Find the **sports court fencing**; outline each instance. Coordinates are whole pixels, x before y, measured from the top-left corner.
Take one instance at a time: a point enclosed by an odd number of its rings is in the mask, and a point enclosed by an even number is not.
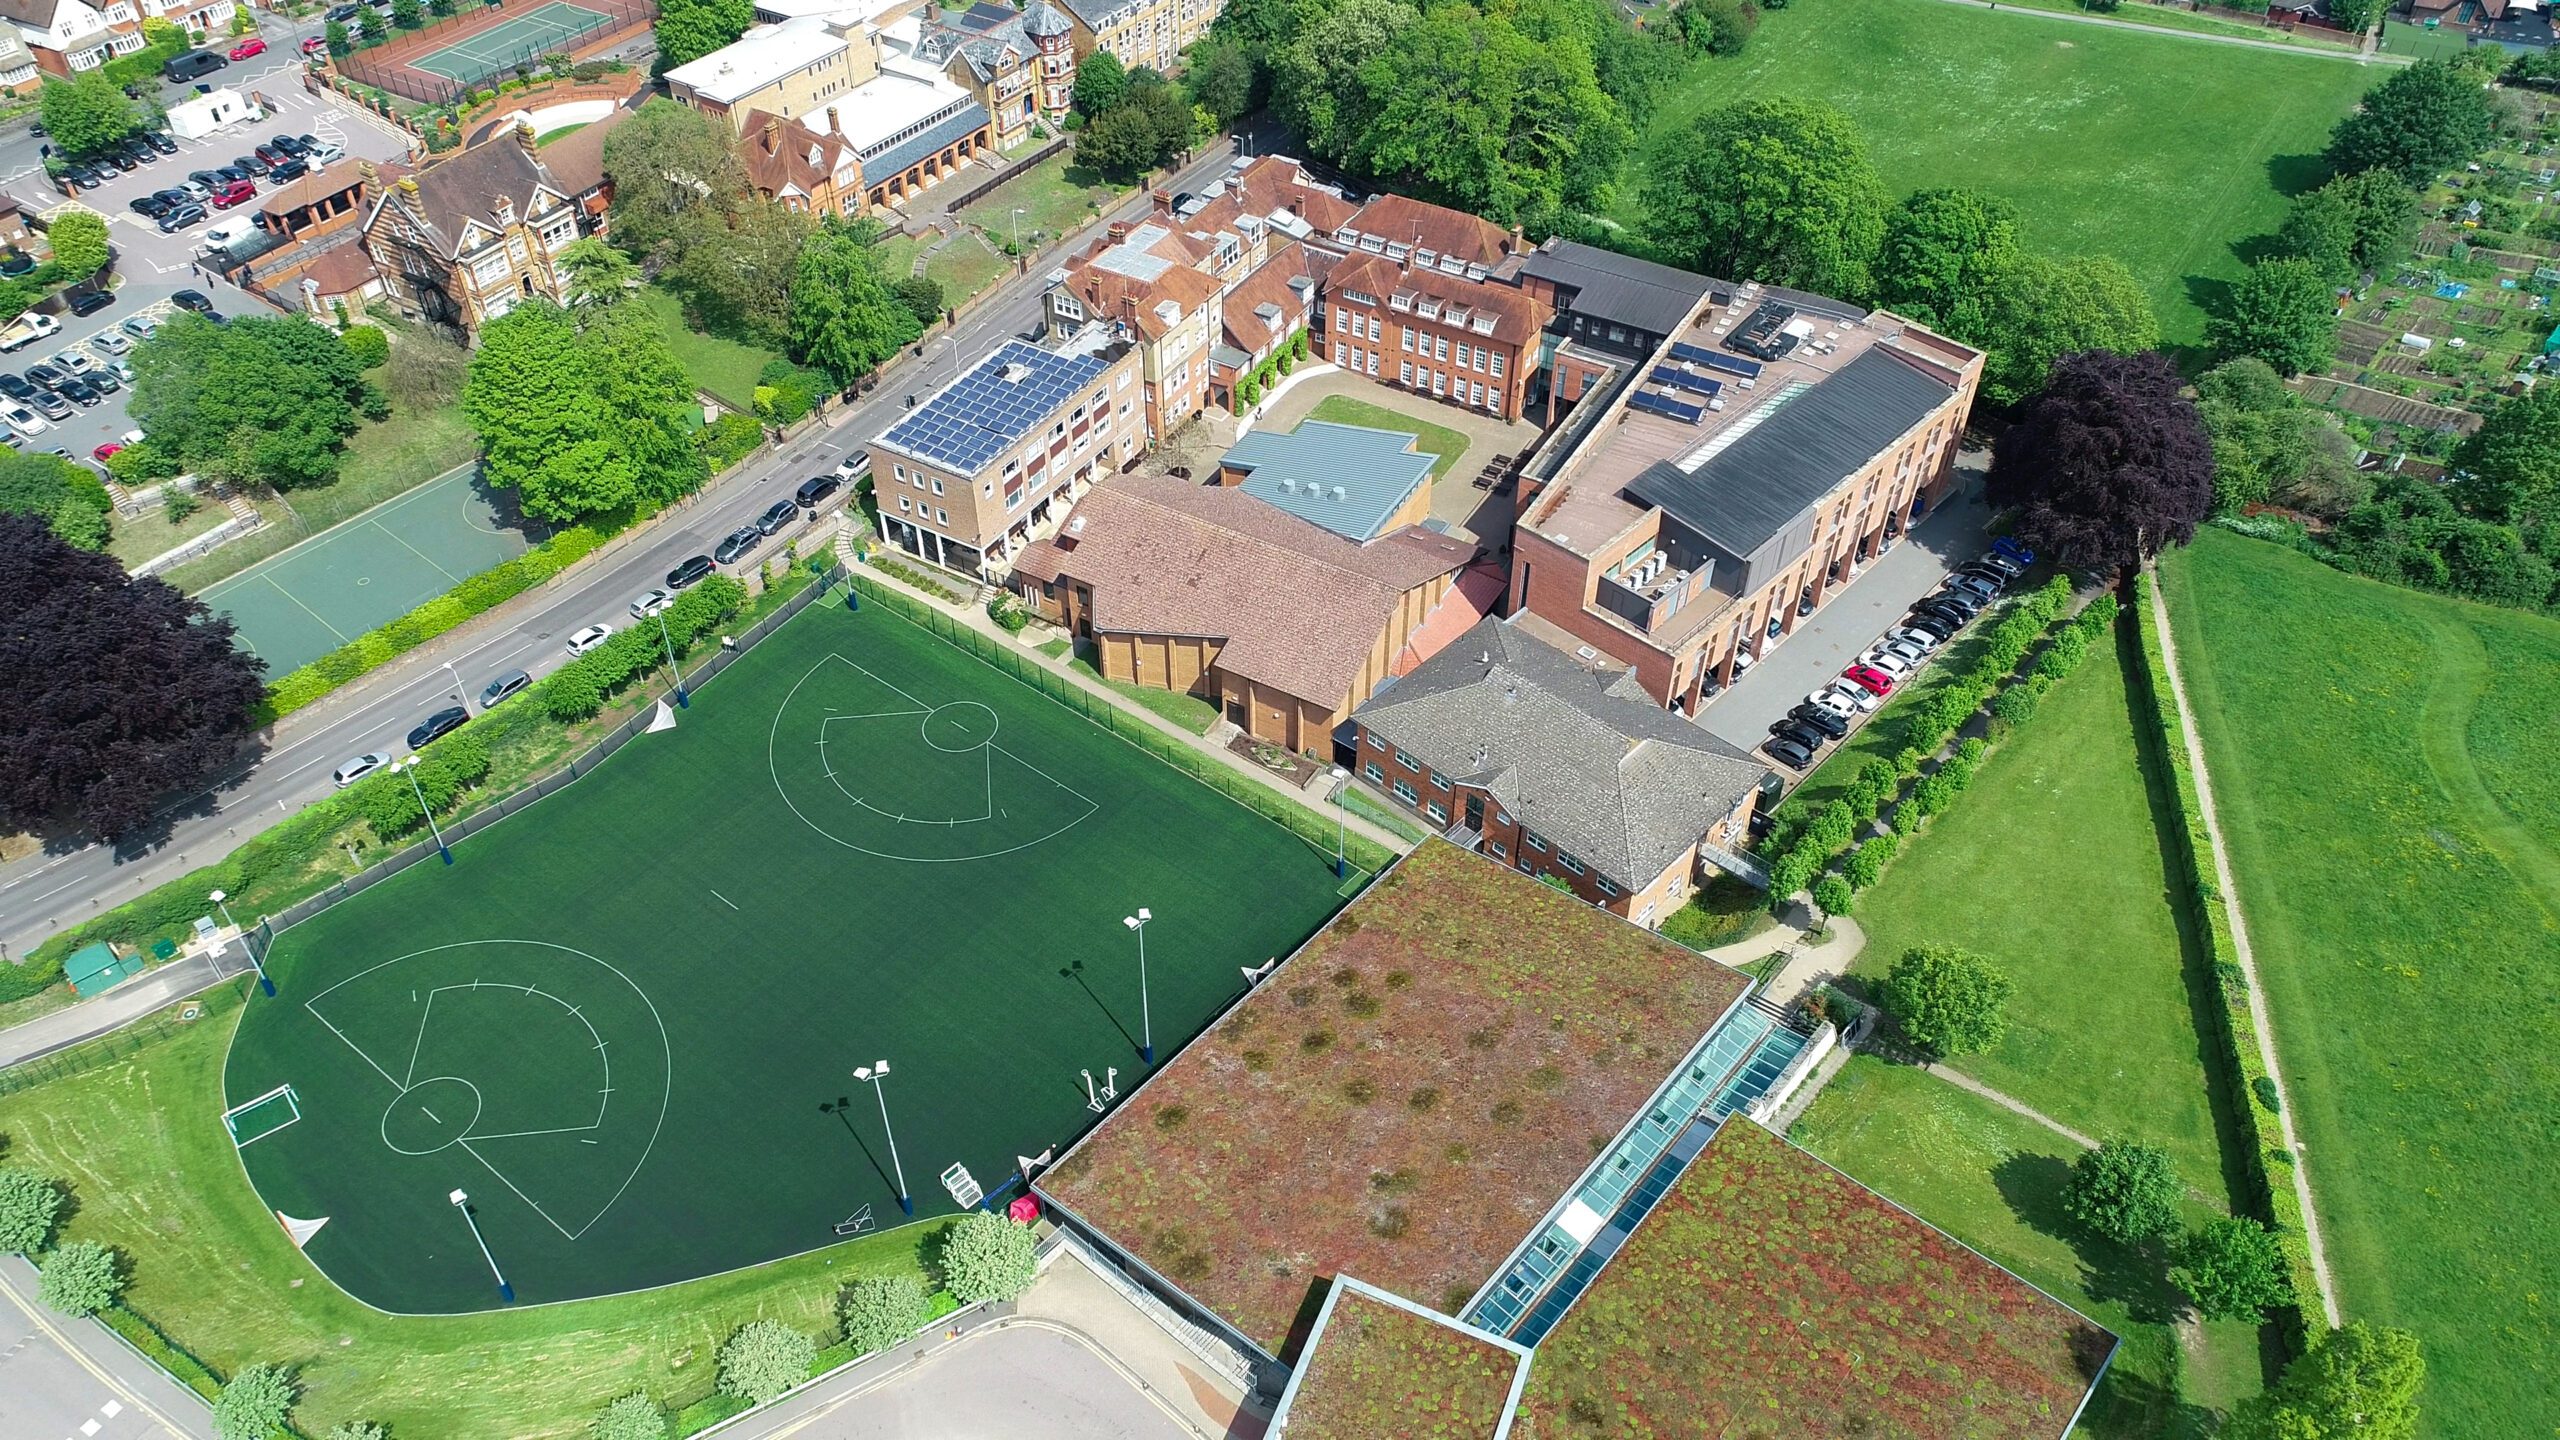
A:
[[[179,1031],[234,1009],[244,997],[238,985],[219,984],[188,1005],[167,1007],[150,1018],[51,1054],[0,1071],[0,1097],[83,1074],[123,1061]],[[195,1010],[200,1018],[192,1020],[181,1018],[186,1010]]]
[[[536,68],[546,54],[576,55],[652,25],[659,14],[656,0],[571,0],[578,8],[598,13],[599,19],[576,30],[497,49],[474,47],[465,77],[452,77],[415,67],[414,61],[440,58],[444,52],[530,12],[548,8],[556,0],[505,0],[499,5],[474,5],[415,31],[396,33],[380,44],[356,50],[331,62],[337,73],[350,80],[428,104],[450,104],[493,78]]]

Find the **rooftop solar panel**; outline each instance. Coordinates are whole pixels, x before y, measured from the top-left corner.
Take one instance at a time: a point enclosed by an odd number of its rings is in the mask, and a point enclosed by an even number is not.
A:
[[[1681,389],[1709,396],[1719,394],[1722,387],[1721,382],[1667,366],[1658,366],[1651,374],[1651,379]]]
[[[1060,355],[1020,341],[1009,341],[881,435],[883,443],[959,473],[971,473],[1015,443],[1106,368],[1105,361],[1091,354]],[[1018,364],[1029,372],[1019,380],[1003,379],[1003,371]]]
[[[1631,408],[1637,409],[1677,419],[1690,424],[1697,424],[1705,413],[1702,408],[1647,391],[1638,391],[1628,402]]]
[[[1699,362],[1714,369],[1743,378],[1756,378],[1763,368],[1759,362],[1729,355],[1710,352]]]
[[[1694,363],[1708,363],[1713,359],[1714,353],[1701,347],[1685,342],[1675,342],[1669,346],[1669,353],[1673,358]]]

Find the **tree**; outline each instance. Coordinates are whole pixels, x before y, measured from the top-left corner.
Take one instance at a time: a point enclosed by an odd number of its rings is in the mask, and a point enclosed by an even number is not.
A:
[[[2452,458],[2455,498],[2472,513],[2495,520],[2542,524],[2560,521],[2560,385],[2544,384],[2500,404],[2480,427],[2457,447]]]
[[[761,345],[779,343],[787,329],[791,288],[797,257],[815,222],[807,213],[759,196],[746,196],[725,208],[699,206],[676,220],[667,261],[659,272],[663,283],[683,294],[712,331],[738,333]]]
[[[2181,393],[2182,381],[2171,361],[2154,351],[2130,356],[2085,351],[2056,363],[2047,388],[2026,406],[2020,420],[1997,441],[1984,493],[1994,507],[2018,509],[2020,530],[2033,545],[2065,566],[2121,570],[2188,540],[2213,503],[2213,454],[2195,405]]]
[[[1691,53],[1730,56],[1741,53],[1759,25],[1760,9],[1749,0],[1683,0],[1671,14],[1672,25]]]
[[[68,79],[47,79],[39,98],[41,117],[57,148],[71,155],[93,154],[135,133],[142,121],[134,102],[99,70],[91,69]]]
[[[1824,874],[1813,884],[1812,894],[1814,903],[1825,915],[1849,915],[1854,905],[1854,891],[1848,880],[1839,874]]]
[[[876,254],[863,231],[831,217],[812,235],[799,253],[791,294],[788,349],[794,359],[823,371],[839,386],[850,386],[917,338],[923,329],[915,314],[889,290],[879,269]]]
[[[2216,513],[2238,513],[2248,504],[2272,500],[2333,519],[2371,495],[2371,482],[2354,469],[2355,448],[2334,414],[2305,404],[2264,361],[2242,357],[2208,370],[2197,382],[2197,405],[2212,441]]]
[[[2154,1144],[2113,1137],[2075,1161],[2062,1198],[2067,1214],[2096,1233],[2120,1244],[2136,1244],[2175,1232],[2184,1188],[2166,1151]]]
[[[807,1379],[817,1348],[809,1336],[779,1321],[757,1320],[740,1327],[720,1348],[717,1355],[717,1383],[721,1392],[755,1404],[767,1403]]]
[[[668,1427],[664,1410],[644,1393],[636,1392],[617,1398],[598,1414],[591,1427],[594,1440],[666,1440]]]
[[[861,1279],[846,1287],[839,1298],[839,1313],[845,1341],[855,1355],[868,1354],[902,1342],[923,1325],[927,1317],[926,1296],[920,1283],[913,1276],[893,1275]]]
[[[0,515],[0,616],[0,673],[14,678],[0,690],[0,800],[0,826],[25,832],[66,824],[113,840],[143,825],[162,796],[198,784],[232,759],[264,695],[260,660],[234,647],[232,623],[158,579],[128,577],[114,558],[73,548],[32,516]]]
[[[1835,108],[1817,102],[1777,98],[1744,101],[1704,112],[1676,134],[1661,152],[1644,192],[1646,235],[1671,263],[1737,280],[1756,280],[1838,296],[1864,296],[1884,228],[1884,194],[1853,123]]]
[[[373,369],[387,363],[390,350],[387,335],[377,326],[356,324],[347,326],[339,332],[339,338],[359,370]]]
[[[2330,0],[2328,8],[2330,22],[2351,33],[2362,34],[2384,11],[2386,0]]]
[[[1895,961],[1880,991],[1880,1003],[1916,1044],[1940,1057],[1981,1052],[1997,1044],[2007,1030],[2005,1007],[2015,988],[2007,975],[1986,957],[1951,945],[1915,946]]]
[[[2208,340],[2224,358],[2244,356],[2260,359],[2286,376],[2325,369],[2335,351],[2337,294],[2317,262],[2299,258],[2269,258],[2256,261],[2231,293],[2225,310],[2210,322]]]
[[[88,279],[104,269],[111,259],[106,222],[92,211],[68,206],[52,218],[47,236],[55,262],[69,279],[75,282]]]
[[[642,499],[664,504],[689,493],[709,478],[710,469],[696,435],[701,412],[694,388],[663,329],[636,307],[617,306],[586,313],[580,339],[608,432],[631,467],[637,492]]]
[[[284,1429],[299,1392],[298,1385],[283,1367],[261,1363],[244,1368],[225,1385],[212,1413],[216,1430],[223,1440],[270,1440]]]
[[[94,551],[104,549],[114,506],[104,485],[94,474],[55,455],[0,450],[0,512],[32,515],[45,521],[59,538],[79,548]]]
[[[1128,75],[1121,61],[1110,50],[1099,50],[1078,62],[1071,100],[1073,108],[1089,120],[1096,118],[1119,105],[1129,90]]]
[[[1959,188],[1917,191],[1888,214],[1874,274],[1878,304],[1920,321],[1968,344],[1986,343],[1990,333],[1990,299],[2021,259],[2015,208],[2006,201],[1983,192]]]
[[[2413,188],[2430,183],[2438,171],[2465,162],[2488,145],[2494,134],[2492,110],[2483,79],[2466,68],[2441,59],[2427,59],[2399,69],[2366,93],[2358,110],[2334,126],[2327,154],[2334,171],[2343,174],[2385,169]]]
[[[564,247],[555,258],[555,267],[560,273],[570,304],[610,304],[620,300],[644,282],[638,266],[626,255],[597,236],[585,236]]]
[[[1144,110],[1124,104],[1088,124],[1076,139],[1075,158],[1104,175],[1120,181],[1134,180],[1153,167],[1159,147],[1155,122]]]
[[[613,183],[612,228],[618,244],[638,255],[665,257],[675,241],[678,218],[702,206],[724,211],[737,206],[751,193],[735,139],[724,121],[663,98],[653,98],[607,136],[602,152],[602,167]]]
[[[660,74],[736,42],[754,22],[753,0],[664,0],[654,28],[658,51],[657,67]]]
[[[910,275],[893,279],[888,286],[900,303],[926,328],[941,323],[945,315],[946,297],[942,284],[927,275]]]
[[[180,315],[135,349],[132,415],[158,445],[198,470],[227,457],[238,458],[245,478],[287,489],[323,483],[336,476],[345,438],[358,427],[357,406],[368,399],[369,388],[345,344],[328,331],[300,316],[247,316],[219,326],[196,315]]]
[[[46,1254],[40,1268],[40,1297],[55,1310],[74,1317],[94,1314],[114,1303],[126,1282],[116,1253],[96,1241],[82,1240],[65,1244]]]
[[[383,1426],[374,1422],[350,1420],[342,1422],[332,1427],[328,1433],[327,1440],[390,1440],[389,1431]]]
[[[945,1232],[941,1267],[946,1288],[964,1305],[984,1300],[1009,1301],[1023,1293],[1036,1277],[1035,1239],[1029,1228],[998,1214],[973,1210]]]
[[[1950,330],[1952,337],[1987,350],[1982,392],[2001,405],[2016,405],[2044,387],[2056,359],[2072,352],[2098,350],[2127,354],[2150,349],[2158,342],[2158,328],[2147,293],[2121,263],[2107,256],[2059,260],[2029,255],[2020,257],[1995,283],[1988,300],[1985,333],[1977,337]]]
[[[342,58],[351,53],[354,47],[352,38],[347,27],[343,22],[332,20],[325,23],[324,38],[328,53],[334,58]]]
[[[2425,1358],[2416,1337],[2406,1331],[2357,1321],[2327,1333],[2289,1365],[2275,1387],[2239,1402],[2219,1433],[2223,1440],[2414,1440],[2419,1422],[2418,1398],[2425,1384]]]
[[[2207,1318],[2261,1321],[2265,1311],[2291,1298],[2282,1249],[2274,1232],[2262,1222],[2245,1216],[2217,1217],[2191,1233],[2179,1247],[2171,1277]]]
[[[392,0],[391,19],[394,26],[402,30],[416,30],[423,25],[425,17],[419,0]]]
[[[1252,58],[1240,43],[1213,38],[1197,43],[1187,56],[1182,79],[1189,100],[1214,116],[1222,126],[1230,125],[1256,108],[1257,72]]]
[[[556,523],[624,510],[641,500],[670,501],[697,486],[709,473],[688,423],[694,395],[663,334],[648,317],[626,306],[583,307],[576,314],[537,300],[483,327],[481,345],[470,361],[461,404],[484,444],[483,473],[493,486],[516,490],[525,513]]]
[[[1417,8],[1400,0],[1304,0],[1288,6],[1287,38],[1266,51],[1272,77],[1273,106],[1292,131],[1303,138],[1312,152],[1331,159],[1347,156],[1370,128],[1379,105],[1362,73],[1370,59],[1388,53],[1404,30],[1420,20]]]
[[[0,1253],[31,1255],[40,1251],[51,1239],[66,1197],[60,1186],[52,1178],[22,1167],[0,1168]]]
[[[388,25],[382,13],[367,6],[357,17],[357,30],[363,41],[369,45],[379,43],[387,37]]]
[[[2362,272],[2378,271],[2407,255],[2420,218],[2416,196],[2396,175],[2380,170],[2338,177],[2294,200],[2276,237],[2276,253],[2312,261],[2327,280],[2350,283]]]

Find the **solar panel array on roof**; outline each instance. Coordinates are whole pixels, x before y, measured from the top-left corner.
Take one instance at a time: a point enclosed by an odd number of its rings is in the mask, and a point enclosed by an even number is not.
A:
[[[1761,365],[1756,362],[1683,342],[1675,342],[1670,347],[1670,353],[1674,358],[1702,365],[1743,378],[1756,378],[1761,372]]]
[[[1103,372],[1107,362],[1091,354],[1059,355],[1021,341],[1010,341],[912,414],[892,426],[882,437],[885,444],[959,474],[971,473],[988,462],[1064,403],[1072,392]],[[1006,379],[1006,372],[1017,365],[1028,372],[1018,379]]]
[[[1685,390],[1709,396],[1717,395],[1723,387],[1720,381],[1691,374],[1675,367],[1657,366],[1649,377],[1654,381]]]
[[[1647,391],[1639,391],[1630,398],[1628,403],[1632,408],[1677,419],[1690,424],[1698,424],[1705,412],[1702,408]]]

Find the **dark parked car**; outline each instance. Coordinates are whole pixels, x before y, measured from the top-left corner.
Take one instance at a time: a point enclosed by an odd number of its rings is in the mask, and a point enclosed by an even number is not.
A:
[[[123,382],[109,369],[101,367],[79,377],[102,394],[112,394],[121,390]],[[75,305],[75,313],[79,313]]]
[[[184,205],[175,207],[160,217],[156,223],[159,230],[165,235],[204,222],[209,216],[204,206],[191,201]]]
[[[73,315],[86,318],[112,306],[113,297],[110,292],[100,289],[93,289],[81,293],[71,298],[68,308]]]
[[[145,131],[140,137],[143,142],[162,156],[172,156],[177,154],[179,148],[173,139],[162,131]]]
[[[47,390],[59,391],[64,381],[70,378],[66,371],[48,362],[39,362],[29,366],[25,373],[28,381]]]
[[[1808,722],[1792,719],[1779,722],[1772,732],[1773,738],[1792,741],[1811,750],[1818,750],[1830,737]]]
[[[1847,719],[1821,706],[1807,702],[1798,706],[1790,713],[1789,720],[1809,727],[1833,739],[1845,738],[1849,729]],[[1782,733],[1778,727],[1773,726],[1772,733]]]
[[[189,173],[188,180],[208,194],[214,189],[218,188],[230,178],[216,169],[201,169]]]
[[[754,525],[747,525],[730,534],[715,549],[716,563],[725,564],[733,562],[753,549],[763,538],[762,532]]]
[[[0,276],[15,278],[31,272],[38,263],[33,257],[14,249],[0,252]]]
[[[421,748],[435,739],[459,727],[469,719],[469,711],[456,705],[431,714],[408,734],[408,745],[413,750]]]
[[[155,221],[177,207],[159,193],[155,192],[138,197],[129,202],[129,208],[136,213]]]
[[[1793,740],[1781,737],[1772,737],[1761,745],[1763,752],[1791,770],[1802,772],[1811,766],[1814,757],[1812,749]]]
[[[262,157],[254,154],[236,157],[230,167],[240,171],[248,178],[264,177],[273,169],[271,163]]]
[[[78,376],[67,376],[56,389],[58,394],[84,407],[93,407],[103,402],[106,395],[85,378]]]
[[[479,702],[484,712],[531,685],[531,677],[525,670],[517,669],[508,672],[492,680],[480,694]]]
[[[757,519],[756,528],[761,537],[769,537],[778,533],[795,519],[799,512],[799,507],[792,501],[777,501]]]
[[[0,393],[13,398],[24,400],[38,393],[35,387],[28,383],[24,377],[13,372],[0,372]]]
[[[162,68],[165,77],[171,82],[183,84],[194,82],[212,71],[227,67],[230,62],[226,56],[214,52],[197,50],[179,55],[164,63]]]
[[[308,161],[298,157],[287,157],[274,166],[269,177],[271,184],[280,184],[300,178],[311,172]]]
[[[269,147],[286,155],[299,158],[308,156],[314,147],[306,143],[300,138],[290,135],[279,134],[271,137],[268,143]]]
[[[825,475],[808,480],[798,487],[795,496],[797,504],[805,508],[814,508],[841,488],[841,482],[835,475]]]
[[[1927,622],[1951,635],[1963,628],[1969,617],[1957,607],[1932,600],[1924,600],[1914,606],[1910,613],[1911,620]]]
[[[210,299],[200,292],[190,289],[183,289],[172,294],[171,301],[174,306],[201,314],[210,314],[214,308]]]
[[[120,172],[129,172],[138,168],[139,162],[119,148],[110,149],[90,157],[91,167],[102,170],[109,166]]]
[[[329,9],[324,16],[326,21],[344,24],[353,21],[360,12],[360,6],[354,3],[343,3]]]
[[[715,563],[711,556],[697,555],[682,562],[667,574],[666,581],[669,588],[679,590],[687,588],[711,574],[715,568]]]

